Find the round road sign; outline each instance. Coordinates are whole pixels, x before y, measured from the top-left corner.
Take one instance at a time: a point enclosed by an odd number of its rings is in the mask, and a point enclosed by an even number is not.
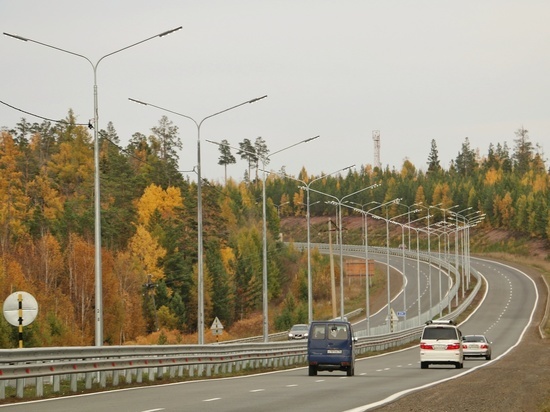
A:
[[[21,310],[22,326],[26,326],[33,322],[37,315],[38,311],[38,305],[36,300],[30,293],[19,291],[20,292],[15,292],[8,296],[4,302],[3,309],[4,317],[12,326],[20,326],[19,316],[20,318],[20,308]]]

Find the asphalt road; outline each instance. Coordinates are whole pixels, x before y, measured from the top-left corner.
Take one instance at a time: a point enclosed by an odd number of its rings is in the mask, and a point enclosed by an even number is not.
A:
[[[356,364],[356,375],[351,378],[340,372],[321,372],[315,377],[309,377],[305,368],[244,377],[199,381],[114,391],[5,406],[1,407],[11,411],[39,412],[79,412],[109,410],[138,412],[169,411],[271,411],[294,410],[337,411],[362,411],[377,407],[409,393],[468,373],[493,361],[466,359],[463,370],[445,366],[431,366],[426,370],[420,370],[418,348],[414,347],[403,351],[360,360]],[[487,293],[480,307],[460,327],[463,333],[485,333],[493,342],[493,359],[503,356],[519,342],[526,327],[530,323],[538,295],[534,283],[518,270],[498,263],[472,259],[472,263],[488,281]]]

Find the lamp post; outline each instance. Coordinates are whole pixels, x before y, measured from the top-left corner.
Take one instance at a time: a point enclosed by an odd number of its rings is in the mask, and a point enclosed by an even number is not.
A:
[[[288,201],[286,202],[284,202],[280,204],[274,204],[275,208],[276,206],[277,212],[277,216],[280,217],[280,208],[285,205],[291,203]]]
[[[263,181],[262,190],[262,195],[263,235],[263,267],[262,271],[263,297],[263,342],[269,342],[268,313],[268,281],[267,258],[267,229],[266,206],[266,173],[268,173],[265,168],[271,157],[279,153],[298,145],[312,141],[318,138],[319,134],[317,136],[305,139],[281,149],[260,158],[262,162]],[[228,146],[217,142],[209,141],[211,143]],[[242,150],[247,153],[255,155],[256,154],[245,150]]]
[[[335,196],[322,192],[315,190],[310,188],[309,190],[329,197],[335,200],[335,202],[331,202],[338,206],[338,214],[339,236],[340,258],[340,305],[341,319],[344,320],[344,291],[343,268],[343,250],[342,227],[342,211],[343,201],[348,198],[369,189],[372,189],[378,186],[378,184],[374,184],[349,194],[339,199]]]
[[[204,121],[213,117],[237,108],[244,105],[256,102],[267,97],[267,94],[241,103],[209,115],[198,121],[187,115],[170,110],[156,105],[131,98],[129,100],[146,106],[150,106],[172,114],[186,118],[192,121],[195,125],[197,129],[197,164],[196,168],[197,174],[197,220],[198,242],[198,286],[197,290],[198,298],[198,311],[197,315],[198,339],[198,344],[204,344],[204,284],[203,251],[202,194],[201,159],[200,142],[201,144],[201,127]]]
[[[388,219],[386,216],[386,232],[387,230],[386,239],[386,244],[387,252],[386,256],[387,274],[387,288],[388,324],[390,324],[391,316],[391,300],[390,279],[389,256],[389,232]],[[367,211],[367,214],[371,214],[371,212],[377,209],[382,207],[386,207],[391,204],[399,204],[402,198],[397,198],[390,201],[383,203],[379,204],[372,208]],[[379,216],[372,214],[373,218],[380,218]],[[365,239],[367,240],[367,236]],[[386,213],[387,215],[387,208]]]
[[[404,232],[405,224],[400,223],[395,220],[403,216],[407,215],[410,222],[410,214],[415,213],[419,211],[419,209],[410,210],[410,206],[403,205],[408,208],[408,212],[399,215],[389,219],[390,223],[394,223],[398,224],[401,228],[402,234],[402,241],[401,246],[402,252],[402,256],[403,276],[406,282],[406,275],[405,254],[405,250],[406,246],[404,242],[405,240],[405,236]],[[406,286],[405,282],[403,293],[403,311],[405,315],[405,320],[407,319],[406,312],[407,312],[406,307],[407,309],[406,302],[406,292],[405,294]],[[409,230],[409,246],[410,244],[410,229]],[[410,228],[410,224],[409,227]]]
[[[416,232],[416,239],[417,261],[417,290],[418,318],[419,326],[422,324],[421,319],[421,294],[420,289],[421,291],[420,284],[420,264],[419,241],[419,232],[421,229],[411,226],[412,223],[425,219],[430,215],[424,216],[414,220],[408,223],[409,228]]]
[[[419,203],[418,206],[427,210],[427,218],[428,220],[427,225],[428,247],[428,271],[429,293],[429,318],[432,318],[431,312],[432,308],[432,283],[431,279],[432,273],[432,264],[431,249],[430,222],[430,209],[434,208],[438,208],[442,203],[435,205],[425,206]]]
[[[105,58],[158,37],[161,38],[183,28],[181,26],[174,29],[163,32],[109,53],[101,57],[98,61],[94,63],[87,57],[83,55],[32,39],[4,32],[4,35],[23,41],[38,44],[68,54],[85,59],[92,66],[94,82],[93,88],[94,102],[94,176],[94,226],[95,248],[95,257],[94,261],[95,267],[95,346],[102,346],[103,342],[103,326],[102,271],[101,244],[101,216],[99,162],[99,152],[98,125],[99,115],[98,111],[97,70],[99,65]]]
[[[339,173],[352,168],[356,165],[351,165],[333,172],[326,174],[312,180],[307,183],[306,182],[288,175],[284,174],[282,175],[286,177],[299,182],[303,184],[306,190],[306,209],[307,243],[307,259],[308,289],[308,323],[311,323],[313,320],[313,308],[312,285],[311,257],[310,236],[310,186],[315,182],[334,174]]]

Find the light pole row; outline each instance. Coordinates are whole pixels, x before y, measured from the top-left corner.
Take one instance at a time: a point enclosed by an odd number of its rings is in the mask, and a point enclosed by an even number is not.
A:
[[[197,259],[198,273],[197,277],[198,311],[197,315],[198,339],[198,344],[204,344],[204,270],[203,247],[203,222],[202,199],[201,152],[200,148],[201,138],[201,127],[204,121],[211,118],[242,106],[248,104],[254,103],[267,97],[267,94],[238,104],[212,114],[205,117],[199,121],[190,116],[146,102],[131,98],[129,100],[139,104],[156,108],[190,120],[194,123],[197,129],[197,163],[196,167],[197,177],[197,216],[198,246]]]
[[[182,29],[182,26],[163,32],[109,53],[103,56],[95,63],[84,55],[77,53],[55,46],[35,40],[21,36],[4,32],[3,34],[9,37],[26,42],[34,43],[43,46],[68,54],[85,59],[91,65],[93,73],[93,96],[94,118],[93,130],[94,140],[94,236],[95,240],[94,244],[95,248],[94,256],[95,272],[95,346],[102,346],[103,342],[103,310],[102,287],[102,269],[101,246],[101,224],[100,193],[99,158],[99,146],[98,131],[99,127],[98,123],[99,119],[98,102],[97,71],[99,64],[106,58],[113,55],[158,37],[161,38]]]

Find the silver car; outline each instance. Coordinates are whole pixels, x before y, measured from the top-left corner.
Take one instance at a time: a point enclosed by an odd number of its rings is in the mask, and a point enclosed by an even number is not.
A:
[[[288,340],[303,339],[308,339],[309,325],[305,324],[295,324],[290,330],[288,333]]]
[[[486,360],[490,360],[492,355],[491,346],[491,342],[483,335],[464,335],[462,340],[463,354],[464,357],[485,357]]]

